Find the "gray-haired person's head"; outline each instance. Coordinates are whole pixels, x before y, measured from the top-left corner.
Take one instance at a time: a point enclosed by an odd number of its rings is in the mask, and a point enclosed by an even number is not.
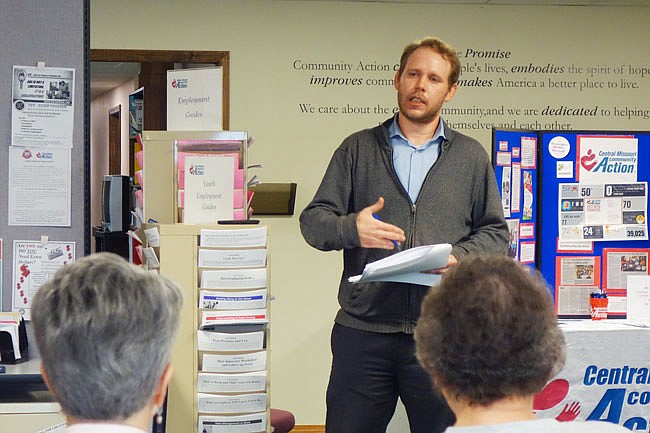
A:
[[[36,339],[47,378],[63,410],[68,416],[88,420],[116,420],[125,419],[142,409],[150,402],[160,378],[170,358],[172,344],[178,327],[178,318],[183,296],[177,286],[168,279],[133,266],[117,255],[109,253],[100,253],[85,257],[62,268],[40,288],[34,298],[32,308],[32,321]]]

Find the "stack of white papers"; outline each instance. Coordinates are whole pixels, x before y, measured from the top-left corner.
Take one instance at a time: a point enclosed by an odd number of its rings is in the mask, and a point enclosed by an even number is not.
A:
[[[201,359],[201,371],[205,372],[222,373],[235,373],[259,371],[266,370],[267,362],[267,354],[265,350],[256,352],[231,354],[219,353],[204,353]]]
[[[212,230],[208,229],[202,229],[200,233],[200,246],[205,247],[236,248],[247,247],[266,247],[267,237],[267,226],[251,228],[227,230],[227,229]]]
[[[225,290],[236,289],[265,288],[267,283],[267,272],[266,268],[256,268],[254,269],[202,270],[200,288],[206,288],[221,289]]]
[[[198,393],[198,408],[199,412],[214,413],[236,413],[257,412],[266,410],[267,401],[267,397],[266,393],[227,395],[210,394]]]
[[[260,392],[265,391],[267,383],[266,376],[266,371],[256,371],[258,372],[236,373],[225,374],[219,373],[198,372],[198,377],[197,386],[198,392],[209,393],[237,393]]]
[[[239,333],[227,333],[211,331],[197,330],[197,342],[199,351],[221,351],[225,352],[240,351],[261,350],[264,345],[264,331]]]
[[[385,258],[366,265],[362,275],[352,276],[347,280],[352,283],[380,281],[389,281],[431,286],[438,283],[441,279],[441,275],[424,273],[421,271],[443,268],[447,266],[452,247],[448,244],[437,244],[417,247],[402,251]]]
[[[215,433],[254,433],[267,431],[267,413],[265,411],[251,414],[231,416],[199,416],[198,432]]]

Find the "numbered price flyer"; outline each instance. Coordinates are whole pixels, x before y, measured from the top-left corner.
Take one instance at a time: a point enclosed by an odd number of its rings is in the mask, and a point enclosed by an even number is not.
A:
[[[635,240],[648,240],[647,211],[648,193],[646,181],[636,183],[598,184],[565,183],[559,184],[559,240],[564,241],[612,241]]]

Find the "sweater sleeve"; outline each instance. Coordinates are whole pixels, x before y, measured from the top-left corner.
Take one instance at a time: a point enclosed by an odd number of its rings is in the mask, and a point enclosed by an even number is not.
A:
[[[360,243],[356,225],[356,213],[349,213],[352,193],[352,164],[350,156],[343,145],[334,153],[319,187],[313,199],[302,212],[300,216],[300,228],[303,236],[307,243],[315,248],[325,251],[359,247]]]
[[[493,169],[487,157],[482,169],[476,177],[473,192],[472,218],[473,224],[472,231],[466,239],[453,246],[452,254],[459,260],[466,255],[471,253],[492,254],[505,254],[507,251],[509,231],[503,213],[500,196]]]

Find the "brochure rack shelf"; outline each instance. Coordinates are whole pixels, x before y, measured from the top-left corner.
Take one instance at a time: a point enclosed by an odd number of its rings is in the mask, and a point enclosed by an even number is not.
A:
[[[269,371],[268,354],[270,335],[268,323],[269,300],[266,226],[161,224],[160,229],[160,273],[174,280],[182,289],[184,300],[181,314],[179,331],[172,354],[173,376],[168,393],[166,431],[170,433],[196,433],[227,432],[231,424],[234,431],[243,432],[242,425],[252,426],[247,432],[270,432],[269,413]],[[247,245],[251,238],[263,239],[264,247]],[[241,233],[247,233],[249,241],[241,241]],[[228,280],[240,282],[228,284],[222,282]],[[199,430],[199,419],[204,421]],[[246,380],[236,380],[245,376]]]

